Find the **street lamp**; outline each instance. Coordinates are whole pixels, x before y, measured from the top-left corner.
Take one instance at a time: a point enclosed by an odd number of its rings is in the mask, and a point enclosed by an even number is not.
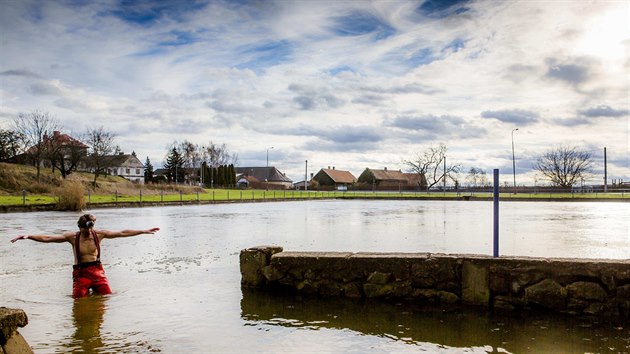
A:
[[[513,193],[516,194],[516,190],[515,173],[515,164],[514,145],[514,131],[518,131],[518,128],[514,128],[511,133],[512,139],[512,151],[513,169]]]
[[[265,167],[269,167],[269,151],[270,149],[274,149],[274,147],[270,147],[268,148],[267,149],[267,166]]]

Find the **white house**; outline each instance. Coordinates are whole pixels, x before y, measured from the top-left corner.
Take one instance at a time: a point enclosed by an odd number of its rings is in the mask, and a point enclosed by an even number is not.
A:
[[[107,169],[108,174],[123,177],[135,183],[144,183],[144,165],[135,155],[120,153],[117,155],[108,156],[112,160],[109,167]]]

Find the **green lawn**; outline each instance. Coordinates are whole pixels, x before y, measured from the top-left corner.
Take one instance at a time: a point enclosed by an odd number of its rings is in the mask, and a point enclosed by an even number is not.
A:
[[[328,192],[306,191],[229,190],[225,189],[206,189],[205,192],[190,194],[181,194],[177,192],[164,192],[160,194],[142,194],[141,190],[136,195],[112,194],[108,195],[90,194],[85,197],[85,201],[91,205],[106,203],[130,203],[145,202],[149,203],[170,202],[185,202],[196,201],[205,202],[267,200],[280,200],[346,198],[376,198],[380,199],[405,198],[446,198],[450,199],[471,197],[471,199],[480,198],[492,198],[492,193],[478,193],[430,192],[387,192],[353,191],[344,192],[334,191]],[[563,193],[501,193],[501,200],[545,200],[552,199],[557,200],[592,199],[630,200],[630,193],[585,193],[581,194]],[[55,197],[49,196],[26,194],[27,195],[0,196],[0,206],[36,205],[55,204]]]

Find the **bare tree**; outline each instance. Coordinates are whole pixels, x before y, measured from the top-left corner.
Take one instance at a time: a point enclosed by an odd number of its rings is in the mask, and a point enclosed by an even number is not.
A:
[[[238,154],[230,154],[227,148],[226,144],[217,145],[211,141],[203,149],[202,157],[204,162],[206,162],[209,167],[213,167],[215,168],[222,165],[238,164]]]
[[[427,190],[429,190],[435,185],[447,178],[457,182],[456,175],[460,169],[460,164],[445,165],[447,146],[441,142],[438,147],[431,146],[423,152],[418,154],[414,160],[407,160],[403,162],[410,167],[415,172],[426,177],[427,185]]]
[[[12,130],[4,129],[0,129],[0,161],[8,161],[13,159],[23,151],[24,147],[24,138],[21,133]]]
[[[592,157],[590,153],[585,151],[580,151],[574,147],[561,145],[551,149],[538,158],[535,167],[544,177],[550,180],[552,184],[561,187],[571,187],[579,180],[585,178],[590,171],[592,163]]]
[[[48,162],[49,162],[54,173],[55,169],[59,170],[64,179],[75,170],[81,162],[83,162],[86,157],[88,147],[80,141],[69,136],[55,131],[52,136],[44,136],[45,156]]]
[[[471,167],[467,176],[466,179],[472,187],[484,187],[488,185],[489,183],[485,170],[481,169],[482,168]]]
[[[96,129],[88,129],[86,136],[86,143],[92,147],[88,156],[88,165],[92,170],[94,174],[94,179],[93,184],[96,188],[96,182],[99,175],[106,173],[108,168],[112,166],[113,160],[112,155],[118,151],[118,147],[114,145],[115,134],[111,132],[105,131],[102,126]]]
[[[41,112],[37,110],[28,114],[20,113],[13,123],[15,130],[24,138],[25,144],[29,148],[25,151],[37,169],[37,175],[38,181],[40,176],[40,169],[42,161],[45,157],[45,137],[53,135],[54,131],[60,130],[60,123],[47,112]]]

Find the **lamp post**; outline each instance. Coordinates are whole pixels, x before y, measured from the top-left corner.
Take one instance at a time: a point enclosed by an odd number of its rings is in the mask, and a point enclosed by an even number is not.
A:
[[[274,147],[270,147],[268,148],[267,149],[267,160],[266,167],[269,167],[269,151],[270,149],[274,149]]]
[[[513,194],[516,194],[516,190],[515,173],[515,163],[514,144],[514,131],[518,131],[518,128],[514,128],[511,133],[512,139],[512,151],[513,169]]]

